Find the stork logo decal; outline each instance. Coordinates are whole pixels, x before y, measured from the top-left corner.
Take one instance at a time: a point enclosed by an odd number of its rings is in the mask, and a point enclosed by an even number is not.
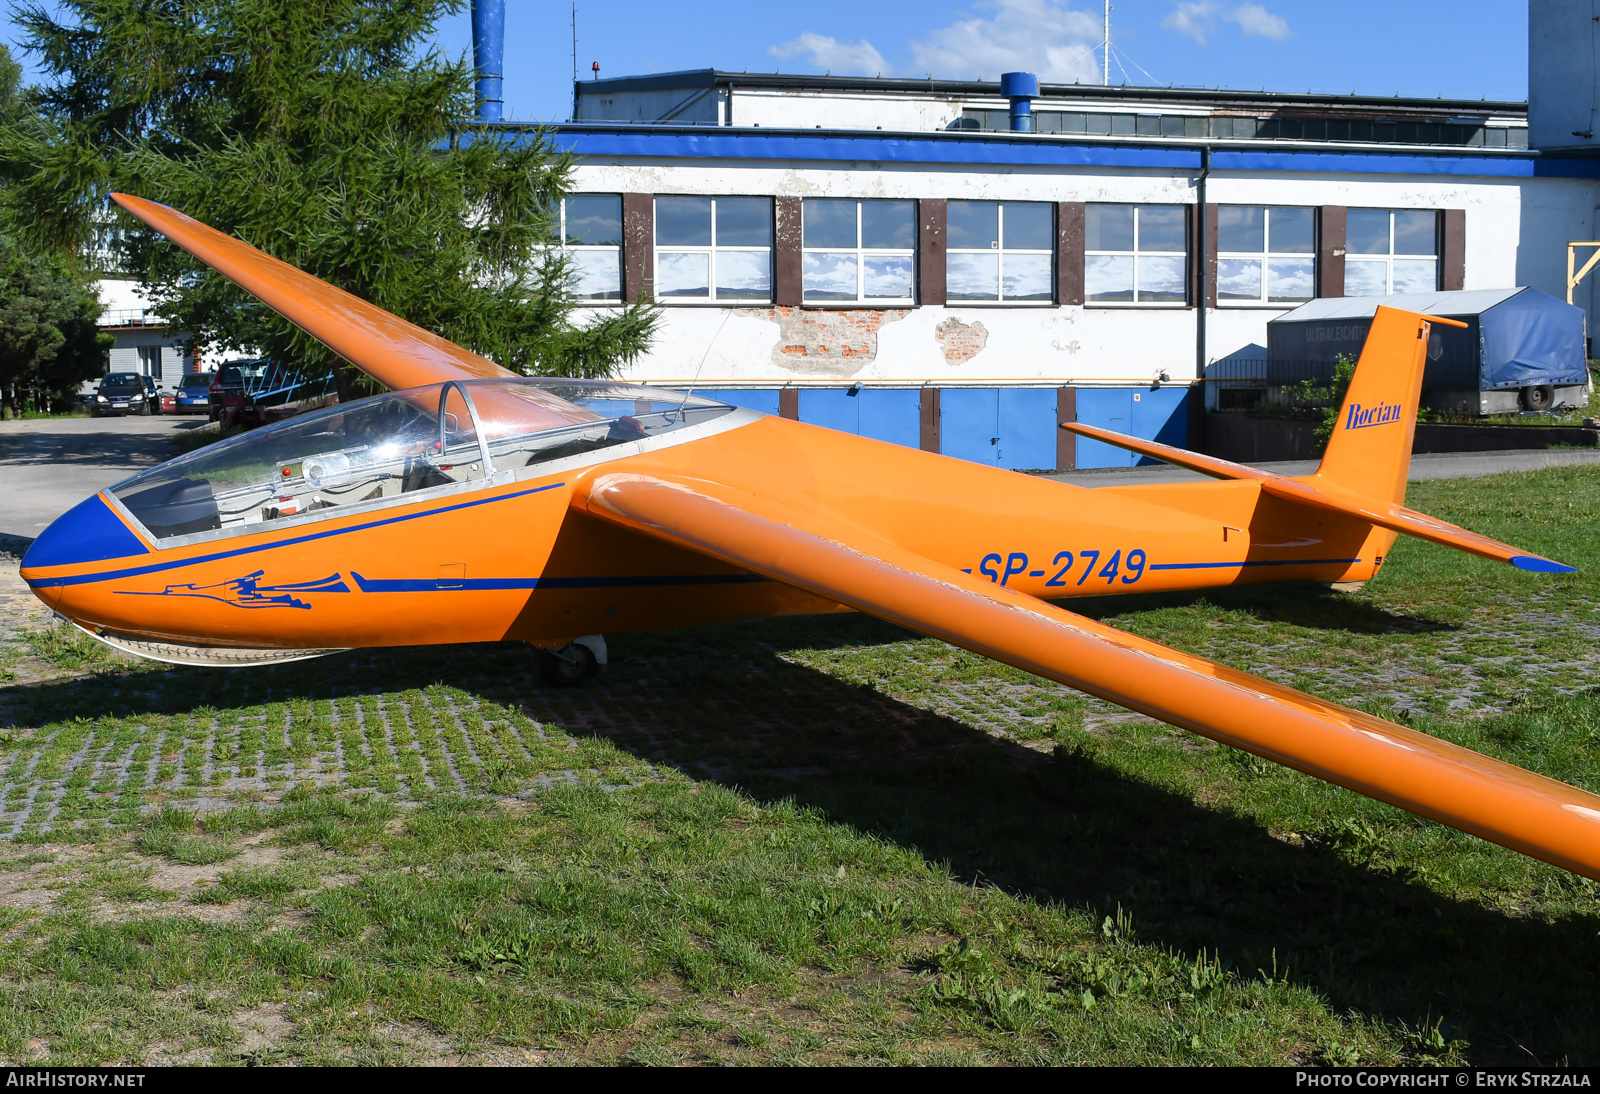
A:
[[[339,572],[318,580],[274,585],[259,584],[265,571],[259,570],[242,577],[211,585],[177,584],[168,586],[161,592],[118,591],[125,595],[191,597],[215,600],[233,606],[246,609],[285,608],[310,610],[311,604],[299,598],[296,594],[323,593],[348,593],[350,589]]]
[[[1363,407],[1359,404],[1352,403],[1348,410],[1345,426],[1346,430],[1366,428],[1394,423],[1402,420],[1403,409],[1402,405],[1382,403],[1374,407]]]

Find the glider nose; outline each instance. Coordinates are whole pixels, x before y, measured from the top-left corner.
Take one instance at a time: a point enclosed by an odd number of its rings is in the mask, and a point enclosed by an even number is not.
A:
[[[55,609],[62,590],[70,582],[73,572],[61,572],[66,568],[76,569],[114,559],[147,555],[150,549],[124,522],[97,493],[70,509],[45,529],[28,548],[21,563],[21,575],[39,598]]]

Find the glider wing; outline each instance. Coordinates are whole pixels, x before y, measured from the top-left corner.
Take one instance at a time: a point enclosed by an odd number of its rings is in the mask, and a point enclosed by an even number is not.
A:
[[[127,211],[195,256],[375,379],[395,390],[452,380],[508,377],[514,374],[492,362],[164,205],[120,193],[110,196]]]
[[[1481,535],[1385,499],[1369,496],[1340,485],[1320,473],[1298,479],[1102,429],[1075,423],[1062,423],[1061,428],[1106,443],[1220,478],[1257,481],[1263,492],[1281,499],[1357,518],[1369,523],[1526,570],[1554,573],[1574,571],[1572,567]]]
[[[617,473],[599,476],[574,492],[573,505],[601,518],[726,561],[1412,811],[1589,877],[1600,879],[1600,797],[1409,729],[1151,642],[1044,603],[775,502],[704,481]]]

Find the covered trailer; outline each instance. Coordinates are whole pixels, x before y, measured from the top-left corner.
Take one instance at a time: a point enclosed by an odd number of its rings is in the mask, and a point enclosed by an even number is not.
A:
[[[1589,399],[1589,381],[1584,311],[1530,287],[1365,297],[1315,299],[1268,323],[1267,372],[1330,371],[1338,355],[1358,356],[1379,305],[1462,320],[1466,329],[1435,325],[1431,334],[1423,383],[1423,405],[1440,411],[1482,415],[1585,407]]]

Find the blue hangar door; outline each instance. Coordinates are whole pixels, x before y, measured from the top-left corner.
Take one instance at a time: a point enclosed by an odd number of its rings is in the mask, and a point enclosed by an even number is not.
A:
[[[1052,469],[1056,466],[1057,394],[1056,388],[945,388],[940,395],[940,446],[943,454],[1008,469]]]
[[[695,390],[694,394],[735,406],[748,408],[775,416],[780,415],[779,394],[778,389],[728,389],[726,390]]]
[[[848,389],[830,388],[804,388],[799,391],[799,421],[915,448],[920,446],[920,389],[863,388],[852,395]]]
[[[1077,422],[1177,447],[1185,447],[1187,440],[1187,410],[1188,386],[1173,385],[1152,390],[1148,388],[1078,388],[1076,394]],[[1133,466],[1158,462],[1120,448],[1080,436],[1076,438],[1076,468],[1083,469]]]

